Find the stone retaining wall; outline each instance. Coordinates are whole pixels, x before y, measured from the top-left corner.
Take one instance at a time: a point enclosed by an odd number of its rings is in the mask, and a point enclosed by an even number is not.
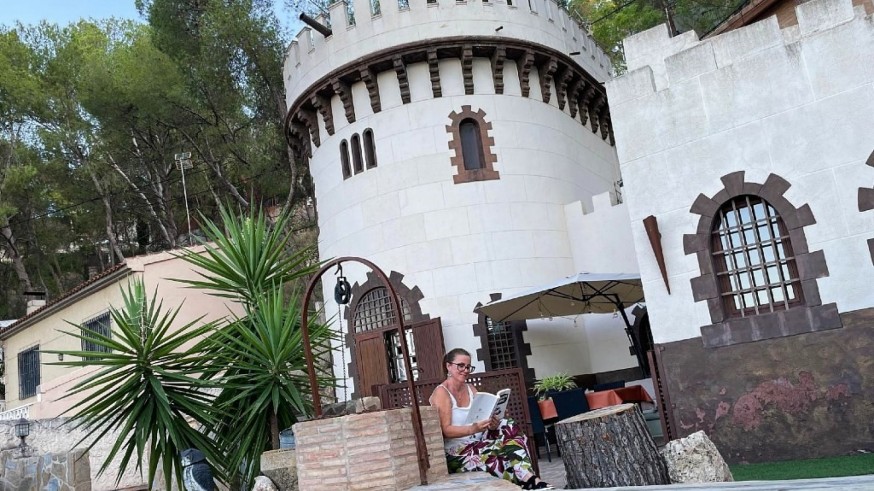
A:
[[[76,449],[69,452],[59,453],[48,453],[41,455],[26,457],[21,457],[18,449],[0,451],[0,489],[4,490],[29,491],[33,490],[60,491],[91,491],[91,485],[90,466],[88,452],[83,449]]]

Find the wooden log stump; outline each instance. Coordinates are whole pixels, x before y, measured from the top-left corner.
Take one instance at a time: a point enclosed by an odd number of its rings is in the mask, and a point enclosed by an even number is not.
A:
[[[621,404],[591,411],[560,421],[555,425],[557,440],[565,466],[569,489],[603,487],[658,485],[670,483],[666,465],[648,431],[646,423],[640,410],[636,404]]]

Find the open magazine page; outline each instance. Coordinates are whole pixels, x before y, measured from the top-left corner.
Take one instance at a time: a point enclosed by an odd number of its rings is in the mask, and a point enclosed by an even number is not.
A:
[[[510,388],[500,390],[497,394],[493,394],[482,392],[475,394],[470,406],[465,424],[472,424],[475,422],[490,419],[493,414],[500,419],[504,418],[510,395]]]

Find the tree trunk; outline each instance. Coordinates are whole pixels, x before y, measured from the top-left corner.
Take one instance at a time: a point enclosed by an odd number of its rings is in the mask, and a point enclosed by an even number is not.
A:
[[[23,291],[32,290],[32,286],[31,281],[25,267],[22,256],[20,255],[15,243],[15,238],[11,228],[7,222],[0,226],[0,233],[7,243],[7,250],[8,254],[11,259],[13,268],[19,280]]]
[[[643,416],[636,404],[623,404],[587,412],[555,424],[557,440],[566,469],[568,488],[574,489],[581,488],[659,485],[670,483],[666,465],[649,433]]]
[[[105,225],[106,235],[110,245],[110,251],[114,258],[109,262],[113,264],[125,262],[125,258],[120,248],[114,231],[113,220],[113,213],[110,201],[109,196],[105,194],[102,186],[92,169],[88,168],[88,172],[95,186],[96,191],[101,198],[104,206],[105,218]]]
[[[268,415],[271,445],[271,449],[276,450],[280,448],[280,433],[277,414],[270,408]]]

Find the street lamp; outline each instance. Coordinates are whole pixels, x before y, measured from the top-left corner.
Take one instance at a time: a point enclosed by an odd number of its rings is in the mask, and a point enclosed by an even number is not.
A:
[[[185,179],[185,170],[193,167],[191,159],[191,152],[183,152],[174,154],[174,159],[178,168],[181,170],[182,180],[188,230],[189,245],[193,245],[191,233],[190,216],[187,195],[187,189]]]
[[[26,438],[29,434],[30,430],[30,422],[24,418],[20,418],[14,427],[15,431],[15,435],[21,439],[21,442],[19,446],[22,456],[24,456],[27,446],[26,442]]]

